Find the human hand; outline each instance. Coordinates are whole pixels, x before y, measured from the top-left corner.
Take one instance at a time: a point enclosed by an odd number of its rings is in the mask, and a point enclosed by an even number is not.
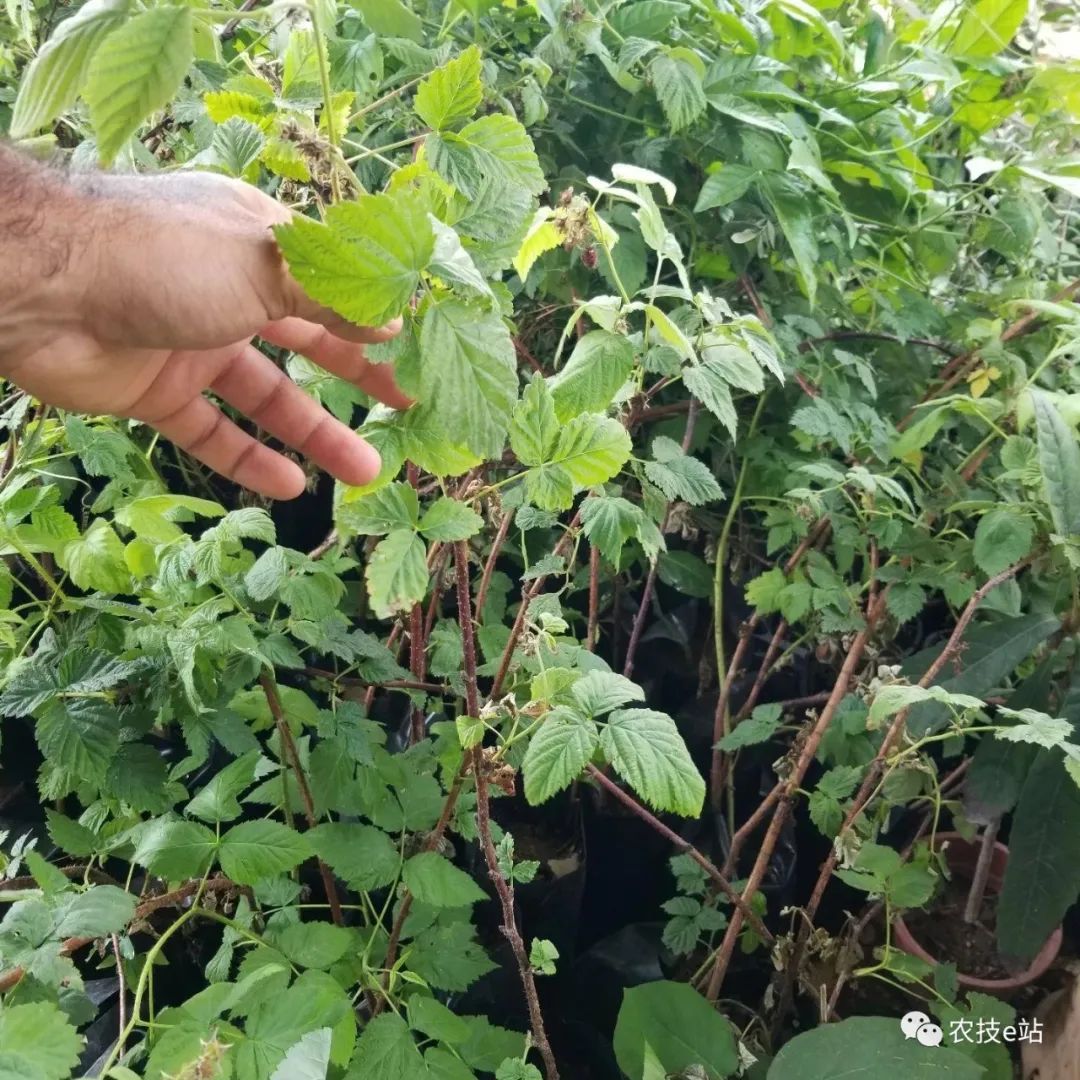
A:
[[[42,401],[68,410],[131,417],[150,426],[219,473],[252,490],[275,499],[293,498],[305,490],[304,470],[237,427],[203,392],[209,390],[271,434],[346,483],[361,485],[376,477],[380,463],[375,450],[311,399],[251,343],[253,336],[297,352],[396,409],[411,403],[394,384],[391,367],[367,362],[363,345],[390,339],[401,324],[380,328],[356,327],[308,299],[289,275],[272,236],[271,226],[291,218],[288,210],[250,185],[210,174],[175,174],[162,177],[102,177],[76,182],[51,196],[42,235],[24,239],[39,246],[35,264],[46,266],[12,299],[0,304],[0,373]]]

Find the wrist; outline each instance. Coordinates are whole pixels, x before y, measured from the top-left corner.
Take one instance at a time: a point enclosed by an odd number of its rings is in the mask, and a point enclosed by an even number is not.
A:
[[[7,374],[27,351],[33,351],[64,330],[80,324],[86,279],[86,259],[94,218],[92,197],[58,170],[43,165],[11,149],[0,146],[0,366],[0,373]]]

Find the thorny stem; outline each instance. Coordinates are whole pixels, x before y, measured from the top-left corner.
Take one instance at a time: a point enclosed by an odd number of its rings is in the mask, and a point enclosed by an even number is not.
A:
[[[283,754],[294,774],[304,807],[308,828],[314,828],[318,821],[311,789],[302,765],[295,742],[282,706],[276,683],[271,673],[265,669],[260,673],[259,680],[276,726]],[[317,862],[333,921],[337,926],[345,925],[335,880],[328,865],[320,858]]]
[[[509,510],[504,512],[493,541],[490,553],[484,567],[476,599],[476,611],[482,617],[490,584],[498,557],[505,542],[514,516],[514,510]]]
[[[558,1080],[558,1069],[546,1032],[536,988],[535,979],[515,917],[513,886],[501,873],[491,828],[489,796],[483,747],[477,746],[471,752],[472,767],[476,787],[478,832],[489,874],[498,895],[502,912],[502,931],[509,943],[517,964],[529,1014],[532,1038],[543,1060],[547,1080]],[[468,569],[468,544],[464,541],[457,541],[454,546],[459,620],[462,632],[464,679],[467,708],[470,716],[479,717],[480,707],[477,680],[477,662]]]
[[[706,857],[689,842],[671,829],[632,796],[591,763],[587,768],[588,776],[614,797],[624,806],[670,842],[679,852],[687,855],[707,873],[716,886],[743,915],[760,938],[769,944],[773,941],[773,935],[746,901],[730,883],[725,875]]]
[[[863,811],[875,792],[886,761],[905,728],[909,710],[903,709],[895,716],[845,817],[837,836],[837,840],[822,865],[815,885],[805,909],[805,914],[787,970],[784,990],[781,995],[781,1014],[785,1011],[813,921],[837,862],[837,849],[841,847],[842,839]],[[967,630],[980,604],[991,591],[1013,577],[1032,561],[1035,556],[1030,556],[989,579],[972,595],[944,647],[918,682],[919,687],[927,688],[932,685],[946,667],[958,653]]]
[[[743,899],[748,902],[760,888],[782,830],[791,812],[795,797],[816,755],[819,745],[850,685],[884,604],[882,599],[868,615],[865,626],[854,638],[829,699],[803,743],[797,760],[786,780],[770,825],[743,891]],[[706,995],[711,1002],[717,999],[743,923],[742,909],[736,909],[733,913],[710,975]]]

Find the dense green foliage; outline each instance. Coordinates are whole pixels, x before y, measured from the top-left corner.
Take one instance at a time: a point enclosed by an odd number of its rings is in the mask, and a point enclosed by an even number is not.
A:
[[[418,404],[397,414],[295,355],[279,359],[307,391],[378,446],[384,469],[371,486],[307,496],[313,537],[284,508],[257,505],[133,423],[61,415],[12,390],[4,401],[0,663],[5,765],[36,771],[43,823],[2,832],[0,1077],[234,1080],[526,1080],[555,1073],[536,990],[572,960],[517,917],[514,894],[551,870],[512,835],[529,810],[598,799],[661,830],[704,821],[673,856],[663,911],[668,980],[628,989],[609,1056],[631,1079],[739,1074],[827,1078],[837,1062],[912,1076],[1009,1077],[1004,1048],[922,1048],[885,1019],[851,1019],[789,1039],[804,990],[813,1012],[846,982],[889,981],[940,1018],[1013,1011],[891,947],[887,917],[931,902],[943,869],[928,845],[907,843],[950,817],[962,832],[1013,820],[1015,843],[996,922],[1001,955],[1031,957],[1080,894],[1080,653],[1080,379],[1076,376],[1080,69],[1036,58],[1028,0],[960,0],[923,12],[914,4],[738,0],[360,0],[260,7],[90,0],[77,8],[9,0],[1,108],[11,136],[78,169],[208,169],[255,183],[299,212],[276,239],[309,295],[359,323],[406,319],[395,341],[371,349]],[[796,895],[797,918],[763,890],[778,836],[791,818],[820,842],[821,889]],[[831,880],[885,902],[883,946],[867,957],[842,916],[809,933]],[[85,984],[120,964],[127,998],[98,1062],[78,1058],[95,1009]],[[469,1008],[467,993],[501,964],[529,998],[516,1032]],[[777,787],[763,812],[776,828],[744,836],[740,767],[760,761]],[[723,982],[736,949],[773,985],[764,997]],[[193,987],[169,979],[193,939],[214,941]],[[694,695],[706,702],[709,732],[678,715]],[[662,691],[674,655],[682,702]]]

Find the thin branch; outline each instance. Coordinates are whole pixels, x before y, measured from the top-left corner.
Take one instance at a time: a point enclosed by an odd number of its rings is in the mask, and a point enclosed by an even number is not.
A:
[[[543,1059],[547,1080],[558,1080],[558,1068],[547,1036],[536,988],[535,979],[515,917],[512,881],[505,878],[500,870],[497,853],[492,835],[486,765],[482,746],[476,746],[471,753],[477,798],[477,824],[480,841],[490,877],[497,893],[502,911],[502,931],[509,943],[517,964],[529,1014],[533,1041]],[[479,716],[480,708],[477,680],[477,660],[468,571],[468,544],[464,541],[456,541],[455,548],[458,610],[463,642],[463,660],[466,703],[470,716]]]
[[[275,723],[284,756],[292,770],[295,777],[309,828],[314,828],[318,821],[311,789],[286,718],[274,678],[265,668],[260,674],[259,680]],[[332,919],[337,926],[345,925],[335,880],[330,869],[320,857],[317,861]]]
[[[633,813],[670,842],[679,852],[687,855],[705,871],[716,886],[746,919],[759,937],[770,944],[775,938],[759,917],[718,868],[689,842],[671,829],[626,791],[591,763],[587,767],[588,776]]]

